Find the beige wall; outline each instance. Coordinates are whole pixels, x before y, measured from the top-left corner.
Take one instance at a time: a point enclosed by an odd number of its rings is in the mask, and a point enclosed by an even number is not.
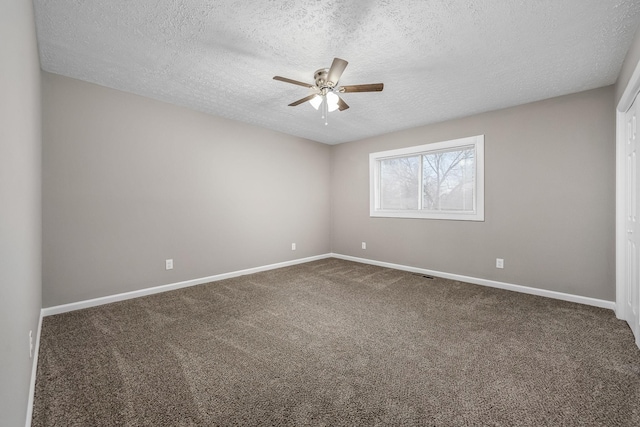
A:
[[[611,301],[615,300],[614,254],[615,130],[613,86],[590,91],[353,142],[332,147],[332,249],[335,253],[579,295]],[[475,222],[382,218],[369,218],[369,183],[368,154],[373,152],[452,139],[480,134],[485,134],[485,222]],[[502,271],[495,268],[495,258],[504,258],[505,267]],[[367,242],[367,250],[361,250],[361,241]]]
[[[617,105],[620,100],[625,89],[637,65],[640,61],[640,28],[637,29],[634,38],[625,58],[615,86],[615,101]]]
[[[325,253],[338,253],[614,301],[614,91],[613,86],[332,147],[261,129],[44,72],[44,266],[43,303],[46,307]],[[479,223],[450,221],[368,218],[368,153],[478,134],[486,135],[486,221]],[[174,258],[175,270],[164,271],[164,259]],[[505,270],[495,270],[496,257],[505,258]],[[368,250],[360,250],[360,242],[367,241]],[[295,253],[289,249],[293,241],[299,246]]]
[[[31,1],[17,0],[3,0],[0,4],[0,426],[19,426],[25,424],[31,372],[33,359],[29,357],[29,331],[33,330],[35,342],[41,303],[41,163],[40,70]]]
[[[327,253],[330,249],[329,205],[330,146],[243,124],[111,89],[43,72],[43,306],[47,307]],[[175,270],[165,271],[165,259],[174,259]],[[290,250],[292,242],[297,243],[297,251]]]

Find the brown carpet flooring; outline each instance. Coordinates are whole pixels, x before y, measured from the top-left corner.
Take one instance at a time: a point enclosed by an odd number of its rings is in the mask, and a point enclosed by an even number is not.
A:
[[[33,420],[33,426],[147,426],[318,425],[551,426],[565,425],[640,426],[640,351],[635,347],[630,329],[608,310],[441,279],[430,279],[405,272],[334,259],[328,259],[45,318],[43,323]]]

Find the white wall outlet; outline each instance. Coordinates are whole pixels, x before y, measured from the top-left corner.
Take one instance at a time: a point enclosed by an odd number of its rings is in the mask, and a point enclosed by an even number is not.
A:
[[[505,268],[504,267],[504,259],[498,258],[496,260],[496,268],[501,269]]]
[[[173,259],[167,259],[165,262],[165,264],[166,270],[170,270],[174,268],[173,263]]]
[[[32,358],[33,356],[34,347],[33,336],[33,332],[31,329],[29,332],[29,357]]]
[[[296,250],[296,243],[292,243],[291,246],[291,250],[294,251]]]
[[[362,249],[366,249],[366,242],[362,242],[361,247]]]

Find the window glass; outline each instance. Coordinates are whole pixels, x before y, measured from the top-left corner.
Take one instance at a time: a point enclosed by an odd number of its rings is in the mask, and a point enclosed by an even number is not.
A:
[[[418,209],[419,194],[419,180],[420,156],[412,156],[382,160],[380,166],[381,188],[381,207],[384,209]]]
[[[443,210],[462,211],[473,211],[474,207],[475,157],[474,147],[465,147],[467,148],[443,151],[422,155],[423,173],[423,198],[422,209],[439,211]]]

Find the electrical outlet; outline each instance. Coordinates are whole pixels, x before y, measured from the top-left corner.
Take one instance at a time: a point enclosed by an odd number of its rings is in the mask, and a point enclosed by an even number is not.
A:
[[[363,248],[361,249],[366,249],[366,242],[362,242],[361,247]]]
[[[174,268],[173,263],[173,259],[167,259],[165,263],[166,270],[170,270]]]
[[[496,268],[501,269],[505,268],[504,267],[504,259],[498,258],[496,260]]]
[[[32,358],[33,356],[34,347],[33,338],[33,332],[31,329],[29,332],[29,357]]]
[[[292,243],[291,246],[291,250],[294,251],[296,250],[296,243]]]

